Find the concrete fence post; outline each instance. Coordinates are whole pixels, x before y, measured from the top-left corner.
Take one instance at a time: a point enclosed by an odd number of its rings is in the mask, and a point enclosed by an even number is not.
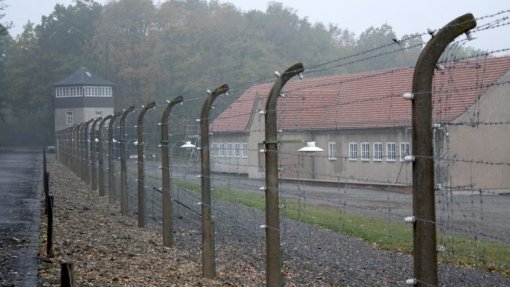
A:
[[[130,106],[127,110],[124,110],[121,116],[120,121],[120,135],[119,139],[120,147],[121,171],[121,215],[127,215],[129,207],[128,204],[129,197],[128,193],[127,180],[126,152],[125,135],[126,137],[125,124],[126,118],[129,113],[134,111],[134,106]]]
[[[201,200],[202,216],[202,268],[203,276],[210,279],[216,276],[214,244],[214,232],[211,211],[211,206],[212,202],[211,197],[210,159],[209,142],[209,116],[210,110],[215,99],[220,95],[226,93],[229,89],[228,85],[224,84],[215,89],[214,91],[210,92],[203,105],[200,118],[200,136],[201,141],[200,145],[201,161],[201,172],[202,196]]]
[[[70,138],[71,139],[70,146],[70,150],[69,148],[70,154],[69,153],[70,158],[70,161],[71,169],[75,175],[79,175],[77,173],[77,148],[76,150],[77,142],[77,132],[80,128],[80,124],[73,126],[71,131]]]
[[[173,107],[177,104],[183,102],[183,96],[179,96],[168,102],[168,104],[163,112],[160,124],[161,128],[161,160],[162,164],[161,168],[162,172],[162,186],[163,208],[163,245],[169,247],[173,246],[173,227],[172,210],[171,185],[170,161],[169,156],[169,146],[168,123],[168,118]]]
[[[144,152],[143,129],[143,120],[146,112],[150,109],[156,106],[155,102],[152,102],[145,106],[142,105],[142,109],[139,114],[137,120],[137,157],[138,179],[138,227],[143,228],[146,226],[146,210],[145,193],[144,160]]]
[[[283,74],[276,73],[277,78],[268,96],[265,113],[265,139],[264,143],[265,159],[266,166],[265,171],[265,178],[266,184],[265,189],[266,223],[265,227],[266,233],[266,286],[280,286],[283,284],[282,277],[280,237],[279,202],[278,179],[278,150],[277,127],[277,100],[281,90],[288,80],[304,71],[303,65],[300,62],[288,68]]]
[[[437,286],[438,282],[437,267],[437,254],[435,204],[433,142],[432,107],[432,86],[434,71],[438,60],[446,47],[458,36],[469,31],[476,26],[476,22],[472,14],[466,14],[452,21],[442,28],[427,44],[420,54],[414,71],[412,93],[413,93],[412,118],[413,131],[412,135],[413,170],[413,214],[416,219],[414,223],[413,230],[414,279],[418,286]]]
[[[67,137],[68,141],[66,147],[66,155],[67,165],[74,173],[75,171],[74,172],[73,160],[72,162],[73,156],[72,157],[73,152],[73,148],[74,132],[75,126],[68,128],[68,132]]]
[[[89,126],[93,119],[88,120],[90,121],[85,122],[82,128],[81,143],[81,177],[83,181],[87,184],[89,184],[89,173],[90,175],[89,166]]]
[[[115,170],[114,159],[115,156],[114,151],[114,141],[113,134],[114,124],[116,119],[121,116],[121,112],[114,114],[109,123],[108,130],[108,162],[109,192],[109,203],[114,204],[116,200],[116,186],[114,174]]]
[[[111,120],[113,116],[112,115],[108,115],[100,121],[99,127],[97,135],[98,143],[97,141],[98,147],[98,187],[100,197],[105,195],[105,191],[104,168],[104,127],[105,123],[107,120]]]
[[[97,117],[93,122],[90,132],[89,140],[90,146],[90,186],[92,191],[97,190],[97,166],[96,168],[98,153],[98,143],[96,140],[98,131],[96,129],[96,124],[102,120],[102,117]]]

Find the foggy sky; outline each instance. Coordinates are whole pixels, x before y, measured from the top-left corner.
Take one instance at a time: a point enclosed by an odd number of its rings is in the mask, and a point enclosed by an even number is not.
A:
[[[469,1],[453,0],[444,1],[434,0],[421,1],[401,0],[383,1],[375,0],[340,1],[334,0],[279,0],[284,6],[293,8],[300,17],[307,17],[310,22],[333,23],[358,35],[371,26],[378,27],[386,23],[392,26],[398,37],[405,34],[426,32],[427,28],[436,29],[441,27],[453,19],[468,12],[473,13],[476,18],[496,13],[500,11],[510,9],[510,3],[500,0]],[[55,3],[71,4],[73,0],[7,0],[6,21],[12,21],[15,27],[9,31],[14,35],[18,35],[22,30],[24,24],[28,21],[38,24],[42,15],[47,15],[52,12]],[[479,49],[492,50],[510,47],[510,25],[475,34],[476,39],[468,44]],[[268,1],[238,0],[220,0],[221,3],[230,2],[243,11],[256,9],[265,11]],[[113,0],[96,0],[100,3],[105,4]],[[486,18],[484,23],[497,18]],[[156,0],[155,3],[162,2]]]

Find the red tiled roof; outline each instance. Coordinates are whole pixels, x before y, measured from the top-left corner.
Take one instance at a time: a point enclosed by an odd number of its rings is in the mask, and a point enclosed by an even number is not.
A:
[[[411,102],[403,99],[402,94],[411,91],[413,71],[412,67],[397,69],[345,75],[339,75],[290,81],[283,89],[285,97],[279,99],[277,110],[279,128],[295,130],[365,128],[375,128],[411,125]],[[447,65],[443,71],[436,71],[433,87],[434,122],[449,122],[458,117],[473,105],[479,97],[485,93],[490,85],[494,83],[510,69],[510,56],[473,61],[459,62]],[[212,123],[211,130],[215,132],[246,132],[257,98],[262,102],[261,107],[265,107],[267,96],[273,84],[267,83],[253,86],[242,95],[217,118]]]

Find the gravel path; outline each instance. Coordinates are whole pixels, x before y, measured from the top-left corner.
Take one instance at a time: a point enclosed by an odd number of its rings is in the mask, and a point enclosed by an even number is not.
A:
[[[160,246],[160,209],[161,195],[153,190],[150,194],[148,205],[149,216],[152,227],[143,230],[136,228],[135,217],[121,217],[117,207],[108,206],[106,198],[99,198],[95,192],[90,193],[64,166],[52,162],[51,169],[61,171],[53,181],[60,207],[57,211],[58,225],[57,233],[58,259],[76,262],[80,286],[203,286],[264,286],[265,232],[260,226],[265,222],[264,212],[239,205],[234,205],[215,200],[213,206],[214,215],[218,280],[211,281],[200,278],[200,261],[201,231],[198,199],[195,194],[182,190],[175,190],[174,215],[176,248],[164,248]],[[292,220],[283,220],[282,225],[282,244],[284,263],[284,279],[287,286],[403,286],[406,279],[412,277],[412,257],[403,253],[384,251],[361,240]],[[467,268],[440,265],[440,286],[510,286],[510,279],[498,275]],[[54,258],[45,270],[46,286],[56,286],[56,266]],[[130,206],[136,207],[136,187],[130,184]]]

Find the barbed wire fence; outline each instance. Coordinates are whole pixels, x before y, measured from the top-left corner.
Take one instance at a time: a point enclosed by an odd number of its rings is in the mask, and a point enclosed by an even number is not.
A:
[[[391,42],[363,52],[311,66],[302,72],[303,80],[290,81],[281,91],[276,110],[278,118],[278,188],[280,224],[277,230],[281,237],[282,281],[291,285],[436,285],[413,276],[413,226],[416,221],[428,221],[413,215],[413,161],[420,157],[413,153],[411,102],[405,100],[423,95],[415,93],[410,96],[413,66],[351,75],[312,77],[317,73],[332,72],[342,67],[399,53],[417,47],[405,44],[410,38]],[[508,141],[510,119],[506,113],[495,112],[507,100],[504,92],[510,82],[506,74],[510,67],[510,58],[497,56],[510,51],[508,47],[459,58],[456,51],[468,42],[462,37],[449,45],[437,63],[432,92],[434,155],[420,158],[434,159],[436,221],[437,239],[439,285],[508,285],[510,218],[507,210],[510,185],[505,179],[510,170],[510,159],[504,145]],[[271,86],[269,78],[230,88],[231,93],[218,98],[238,99],[225,112],[211,109],[210,116],[213,120],[210,146],[202,146],[199,126],[201,118],[185,123],[184,138],[170,137],[170,143],[160,142],[161,115],[167,104],[159,103],[144,115],[143,143],[137,142],[136,119],[142,108],[136,108],[126,119],[125,135],[129,205],[129,215],[138,215],[137,164],[144,161],[145,216],[149,228],[161,228],[163,223],[161,173],[162,145],[169,144],[175,248],[200,250],[202,232],[200,152],[207,148],[210,154],[212,202],[211,206],[214,235],[215,270],[220,274],[226,270],[238,270],[239,284],[264,281],[267,245],[265,241],[268,227],[265,216],[266,175],[264,126],[265,104]],[[82,137],[75,126],[57,133],[59,159],[79,174],[84,173],[81,163],[90,161],[81,151],[88,145],[93,146],[95,139]],[[477,18],[478,26],[470,31],[469,37],[476,36],[482,39],[484,31],[508,27],[508,10]],[[117,119],[113,132],[113,154],[104,154],[114,160],[114,197],[117,204],[121,201],[119,123]],[[188,105],[201,105],[205,97],[186,98],[170,115],[169,124],[181,122]],[[244,123],[241,130],[214,130],[222,120],[227,125]],[[315,142],[323,151],[299,152],[304,142]],[[439,30],[430,30],[413,37],[435,36]],[[97,141],[108,151],[109,140],[104,136]],[[138,158],[137,147],[142,144],[144,157]],[[104,177],[109,178],[110,170],[105,163]],[[258,278],[243,278],[243,274],[257,274]],[[111,189],[109,181],[105,180],[106,190]],[[102,135],[108,134],[106,124]],[[190,259],[198,260],[191,252]]]

